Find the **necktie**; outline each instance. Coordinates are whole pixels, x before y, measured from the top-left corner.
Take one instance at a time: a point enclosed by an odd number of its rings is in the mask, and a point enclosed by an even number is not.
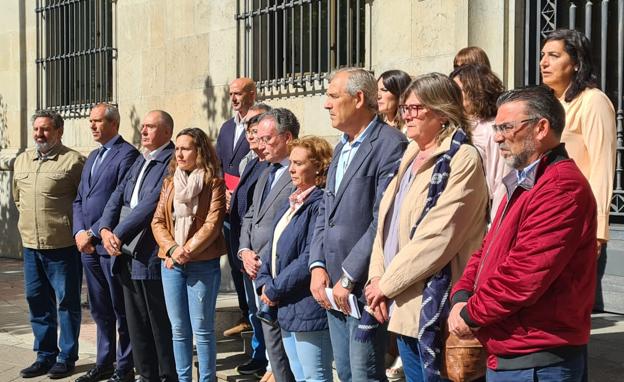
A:
[[[91,169],[91,175],[90,179],[95,180],[96,178],[99,167],[102,161],[102,158],[107,149],[106,147],[102,146],[99,150],[93,165]]]
[[[275,163],[271,165],[271,170],[270,170],[268,178],[264,188],[261,200],[261,204],[263,204],[270,191],[272,187],[272,184],[274,181],[276,173],[282,166],[280,163]]]

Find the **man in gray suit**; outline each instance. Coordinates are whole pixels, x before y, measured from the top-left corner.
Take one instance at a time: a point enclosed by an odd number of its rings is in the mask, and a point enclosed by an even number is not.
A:
[[[242,259],[246,273],[253,281],[256,277],[262,261],[270,261],[269,257],[260,260],[259,253],[271,253],[267,249],[273,234],[273,222],[276,212],[286,203],[294,190],[288,170],[290,162],[288,144],[299,136],[299,122],[291,111],[281,108],[277,108],[264,113],[259,122],[256,138],[264,147],[265,159],[271,164],[260,176],[253,194],[252,204],[244,218],[242,224],[238,256]],[[273,327],[263,322],[262,326],[267,350],[272,371],[277,381],[295,381],[282,343],[281,332],[279,326]]]
[[[355,341],[354,336],[359,320],[349,316],[348,296],[351,292],[362,302],[362,289],[368,277],[369,260],[376,230],[378,206],[385,189],[397,170],[403,152],[407,145],[406,139],[398,130],[387,125],[376,118],[377,106],[377,90],[375,77],[366,70],[358,68],[344,68],[331,73],[325,106],[329,113],[332,126],[343,133],[340,143],[336,146],[328,172],[327,185],[321,204],[310,251],[311,292],[319,304],[328,309],[330,304],[325,292],[325,287],[333,287],[333,297],[340,311],[328,310],[328,320],[331,339],[338,376],[341,381],[379,381],[386,380],[384,369],[385,339],[386,330],[381,326],[373,341],[365,343]]]

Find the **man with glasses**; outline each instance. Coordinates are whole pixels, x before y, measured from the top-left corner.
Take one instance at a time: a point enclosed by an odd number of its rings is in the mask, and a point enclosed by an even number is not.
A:
[[[589,184],[574,162],[568,156],[564,146],[560,141],[565,119],[564,109],[551,91],[542,86],[507,91],[497,100],[498,111],[494,125],[495,139],[507,164],[515,169],[502,179],[508,195],[500,207],[480,250],[473,255],[452,292],[452,308],[448,322],[450,331],[460,337],[476,336],[489,353],[487,381],[581,381],[586,371],[586,346],[589,339],[596,278],[596,249],[597,207]]]
[[[276,108],[262,114],[258,123],[256,139],[263,148],[262,152],[266,160],[271,165],[263,171],[258,180],[253,194],[252,203],[243,220],[242,225],[238,255],[242,259],[245,270],[250,279],[254,280],[257,276],[261,263],[259,256],[270,243],[273,233],[273,221],[277,212],[288,200],[294,189],[288,169],[290,163],[288,144],[298,137],[300,127],[297,118],[288,109]],[[273,327],[262,322],[264,338],[274,378],[278,381],[295,381],[290,368],[283,345],[279,326]],[[240,365],[237,370],[243,374],[255,365]]]
[[[251,359],[241,364],[237,369],[239,373],[249,375],[253,374],[262,375],[265,371],[267,364],[267,359],[265,353],[264,339],[260,322],[256,316],[257,307],[254,289],[251,279],[244,274],[244,270],[241,260],[237,257],[242,220],[252,203],[253,194],[259,177],[268,166],[268,162],[264,158],[264,145],[259,143],[256,137],[259,118],[261,114],[270,110],[270,106],[263,104],[256,104],[250,108],[245,118],[246,130],[246,137],[251,150],[244,160],[246,159],[245,167],[240,170],[241,175],[239,183],[233,193],[228,211],[230,222],[230,233],[228,251],[229,260],[232,265],[232,273],[233,279],[240,279],[240,283],[244,286],[242,298],[248,308],[244,313],[248,317],[253,333],[251,341]],[[223,333],[227,336],[232,334],[232,330],[228,329]]]
[[[363,343],[355,340],[355,333],[360,320],[350,316],[349,295],[353,294],[363,302],[363,287],[368,278],[368,271],[373,242],[376,231],[378,206],[384,191],[397,170],[407,142],[403,134],[377,119],[377,81],[371,73],[361,68],[345,68],[336,71],[330,75],[325,108],[329,113],[332,126],[343,133],[341,140],[335,149],[334,155],[328,171],[326,191],[319,207],[319,213],[310,250],[311,292],[318,303],[326,309],[331,307],[325,289],[332,288],[333,298],[341,311],[327,310],[329,329],[338,376],[341,381],[380,381],[386,379],[384,364],[385,346],[385,329],[381,326],[374,341]]]

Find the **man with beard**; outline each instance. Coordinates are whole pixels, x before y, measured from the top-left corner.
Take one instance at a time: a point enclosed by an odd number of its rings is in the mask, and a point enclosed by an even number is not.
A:
[[[461,278],[455,285],[451,294],[453,305],[448,321],[450,332],[460,337],[476,336],[489,353],[487,381],[580,381],[586,370],[586,347],[589,339],[596,278],[597,207],[589,184],[560,141],[565,119],[564,109],[549,89],[541,86],[507,91],[497,101],[498,110],[494,126],[495,139],[507,164],[516,169],[503,178],[507,194],[480,249],[470,259]]]
[[[25,379],[47,374],[54,379],[66,377],[72,373],[78,356],[78,338],[81,320],[80,293],[82,274],[80,255],[75,244],[72,232],[72,203],[76,195],[85,159],[77,152],[61,144],[64,120],[60,115],[51,111],[39,111],[33,115],[33,138],[36,146],[17,156],[14,168],[13,195],[19,214],[18,228],[22,239],[23,249],[25,293],[29,307],[30,319],[34,337],[34,350],[37,354],[36,362],[19,373]]]

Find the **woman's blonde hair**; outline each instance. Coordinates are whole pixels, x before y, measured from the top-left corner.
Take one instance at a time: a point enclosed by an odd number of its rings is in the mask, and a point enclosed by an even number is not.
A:
[[[191,137],[194,145],[197,150],[196,167],[205,170],[205,180],[213,178],[219,174],[219,164],[217,158],[216,151],[211,140],[204,131],[198,128],[185,128],[176,135],[176,139],[181,136],[185,135]],[[171,159],[168,171],[170,176],[173,176],[177,167],[176,155],[174,154]]]
[[[315,136],[304,136],[304,137],[291,141],[288,146],[290,151],[296,147],[300,147],[307,150],[309,155],[309,159],[313,165],[315,172],[315,184],[320,187],[324,187],[326,183],[327,173],[332,157],[333,151],[332,147],[325,139]]]
[[[457,84],[447,76],[443,74],[434,72],[418,76],[412,81],[403,94],[401,98],[401,103],[404,104],[406,99],[413,94],[419,99],[421,104],[441,117],[446,119],[447,121],[440,130],[436,140],[439,145],[456,128],[463,128],[470,140],[470,130],[466,127],[470,126],[463,110],[463,100],[461,90]]]

